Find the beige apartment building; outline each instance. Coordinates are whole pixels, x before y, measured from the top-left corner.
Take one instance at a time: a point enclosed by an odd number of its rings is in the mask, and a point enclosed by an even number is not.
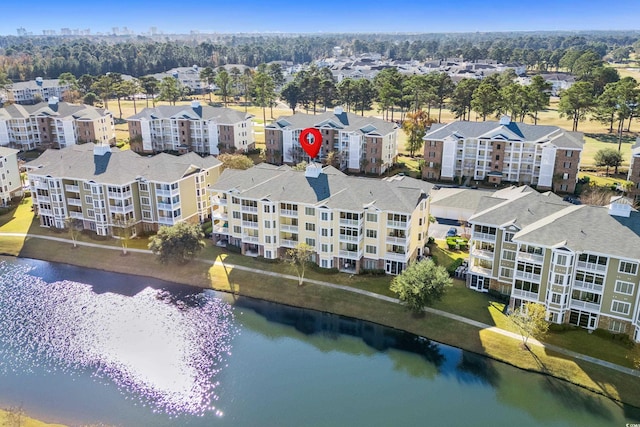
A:
[[[54,97],[60,100],[64,100],[64,95],[71,87],[67,84],[60,84],[59,79],[44,79],[38,76],[35,80],[23,82],[17,82],[10,85],[7,89],[8,100],[13,103],[27,105],[35,104],[41,102],[45,102]]]
[[[478,291],[487,292],[491,289],[510,296],[511,306],[517,306],[528,301],[542,304],[546,307],[548,320],[554,323],[566,323],[590,329],[602,328],[612,332],[627,334],[640,343],[639,267],[640,263],[640,214],[632,208],[624,198],[618,198],[606,207],[568,204],[552,193],[539,193],[527,186],[504,189],[483,197],[478,202],[476,212],[468,219],[471,230],[471,247],[467,286]]]
[[[0,146],[0,204],[4,205],[9,203],[13,197],[21,196],[22,192],[22,186],[17,155],[18,154],[18,150]]]
[[[216,155],[222,152],[246,152],[255,148],[255,144],[251,121],[252,115],[232,109],[207,106],[202,106],[199,101],[192,101],[191,105],[175,106],[158,106],[154,108],[146,108],[139,113],[127,119],[132,150],[143,153],[148,153],[164,151],[185,152],[191,151],[202,154]]]
[[[20,105],[14,104],[0,109],[0,146],[9,146],[22,150],[32,150],[38,147],[49,148],[64,148],[69,146],[86,142],[95,142],[107,144],[115,144],[115,128],[112,114],[107,110],[97,108],[92,106],[60,102],[54,97],[45,102],[34,105]]]
[[[629,181],[633,184],[627,191],[627,195],[633,202],[637,206],[640,202],[640,136],[636,140],[636,144],[632,147],[630,161],[630,166],[627,179]]]
[[[508,116],[503,116],[499,122],[491,121],[480,122],[458,121],[447,124],[434,124],[424,137],[424,158],[425,164],[422,170],[423,179],[450,181],[464,177],[469,181],[486,181],[493,184],[510,183],[532,185],[541,190],[550,190],[566,193],[574,193],[584,141],[582,133],[566,131],[556,126],[531,125],[522,123],[511,122]]]
[[[334,164],[339,170],[357,173],[362,172],[375,175],[382,175],[397,161],[397,125],[374,117],[364,117],[351,113],[344,112],[340,106],[333,110],[317,115],[298,113],[291,116],[280,117],[265,128],[266,156],[267,162],[278,165],[283,164],[296,164],[306,160],[307,164],[312,160],[325,161],[330,152],[334,152]],[[322,145],[317,159],[311,159],[303,150],[299,141],[300,132],[308,128],[314,128],[319,130],[322,136]]]
[[[162,225],[170,226],[182,221],[198,223],[206,220],[210,213],[210,203],[207,191],[216,181],[220,174],[221,162],[211,156],[201,157],[194,153],[177,156],[162,154],[154,156],[141,156],[129,150],[121,151],[106,144],[82,144],[59,150],[50,149],[28,164],[28,176],[32,192],[33,206],[42,227],[63,228],[66,218],[81,219],[84,228],[94,231],[99,235],[114,235],[114,229],[122,220],[134,223],[135,232],[154,232]]]
[[[285,257],[286,250],[303,242],[314,248],[313,261],[323,268],[335,268],[345,272],[357,273],[363,270],[383,270],[389,274],[399,274],[409,261],[422,256],[427,237],[429,213],[429,193],[433,186],[423,181],[407,177],[391,177],[382,180],[348,176],[331,166],[323,167],[313,162],[305,171],[294,171],[288,166],[260,164],[247,170],[226,169],[210,191],[212,198],[213,237],[216,243],[239,246],[243,254],[273,259]]]

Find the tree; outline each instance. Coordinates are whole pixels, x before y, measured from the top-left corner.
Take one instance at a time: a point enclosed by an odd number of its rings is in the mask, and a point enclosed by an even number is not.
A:
[[[69,72],[65,72],[65,73],[60,74],[58,78],[59,82],[59,85],[62,86],[68,85],[70,90],[77,90],[78,88],[78,82],[76,78],[73,74]]]
[[[113,94],[114,89],[114,81],[109,74],[101,76],[95,80],[91,87],[91,91],[95,92],[103,101],[106,110],[108,108],[108,101],[109,97]]]
[[[384,113],[386,110],[387,114],[386,119],[389,119],[388,115],[388,111],[391,110],[391,120],[393,120],[394,107],[400,103],[403,93],[403,77],[395,66],[394,67],[386,68],[376,75],[373,82],[378,94],[378,101]]]
[[[402,128],[407,135],[407,144],[406,148],[410,151],[410,156],[414,157],[415,152],[421,149],[423,142],[423,138],[426,132],[427,127],[433,122],[431,120],[423,110],[419,110],[415,112],[407,114],[407,119],[402,124]]]
[[[67,217],[64,222],[65,227],[68,231],[69,235],[73,242],[73,247],[76,248],[77,246],[77,240],[79,236],[83,229],[83,224],[82,220],[75,218]]]
[[[436,104],[439,108],[438,121],[439,124],[441,121],[441,114],[445,99],[449,97],[453,92],[454,88],[454,84],[450,76],[446,73],[440,73],[435,75],[434,84],[434,92]]]
[[[526,88],[529,111],[533,114],[534,124],[537,124],[538,117],[538,113],[548,107],[550,103],[550,93],[552,88],[552,84],[545,81],[543,77],[537,74],[536,76],[532,77],[530,85]]]
[[[276,89],[280,88],[285,84],[285,79],[281,64],[276,62],[269,64],[267,71],[274,83]]]
[[[364,111],[371,109],[374,100],[376,96],[376,92],[375,88],[370,80],[366,79],[358,79],[355,84],[355,102],[356,110],[360,109],[362,117],[364,115]]]
[[[150,238],[148,247],[157,257],[160,262],[164,264],[172,261],[182,265],[195,257],[205,247],[204,236],[202,229],[199,224],[190,224],[184,221],[171,226],[162,226],[156,235]]]
[[[345,78],[337,85],[338,95],[339,102],[346,107],[347,111],[349,112],[351,111],[351,107],[355,101],[355,80],[349,78]]]
[[[312,247],[303,242],[299,243],[293,248],[287,250],[287,255],[288,257],[287,262],[295,269],[298,276],[298,286],[302,286],[304,279],[306,268],[309,262],[314,251]]]
[[[117,73],[107,73],[108,76],[111,81],[111,94],[116,95],[119,111],[119,119],[122,120],[122,116],[121,99],[127,96],[126,92],[127,88],[121,74]]]
[[[155,77],[151,76],[144,76],[139,79],[143,92],[144,90],[146,101],[146,107],[149,108],[148,100],[150,96],[152,99],[152,104],[155,108],[155,96],[158,92],[159,81]]]
[[[95,93],[91,92],[89,92],[83,97],[82,102],[87,105],[91,105],[93,106],[98,99],[98,97]]]
[[[482,116],[483,121],[486,121],[487,116],[495,114],[499,111],[501,101],[500,94],[496,78],[485,78],[480,84],[476,90],[474,91],[471,103],[471,108]]]
[[[426,259],[421,261],[412,263],[400,274],[393,279],[390,286],[390,290],[398,295],[399,300],[412,311],[416,313],[420,313],[426,305],[441,298],[447,287],[452,286],[452,280],[447,271],[443,266],[437,266],[432,259]]]
[[[292,81],[285,85],[281,92],[280,96],[287,104],[292,110],[292,114],[295,114],[296,108],[301,99],[302,91],[299,85],[294,81]]]
[[[577,131],[579,122],[585,120],[587,114],[592,110],[595,105],[595,100],[593,96],[593,86],[590,82],[582,81],[574,84],[568,89],[561,92],[558,106],[558,110],[560,117],[566,117],[572,119],[572,130]]]
[[[223,153],[218,156],[218,160],[222,161],[222,168],[223,170],[228,168],[233,169],[237,169],[244,170],[254,166],[254,162],[247,156],[242,154],[235,154]]]
[[[180,82],[175,78],[171,76],[168,76],[163,78],[159,85],[159,99],[161,100],[170,102],[173,106],[183,95],[183,91]]]
[[[612,148],[604,148],[599,150],[598,150],[594,156],[594,159],[596,166],[606,166],[606,176],[609,177],[609,167],[615,167],[615,172],[617,175],[617,168],[621,165],[623,160],[622,155],[620,152]]]
[[[247,112],[249,101],[250,96],[253,89],[253,84],[254,74],[253,70],[247,67],[244,71],[243,75],[240,78],[240,84],[243,90],[244,100],[245,112]]]
[[[211,95],[211,85],[215,83],[215,78],[216,74],[214,69],[210,67],[205,67],[200,71],[199,78],[206,83],[206,91],[209,95],[209,102],[212,102]]]
[[[87,74],[83,74],[77,81],[77,85],[82,94],[86,95],[88,93],[92,91],[92,86],[96,79],[94,76]]]
[[[127,251],[133,232],[133,228],[135,225],[136,221],[134,217],[127,218],[124,214],[116,214],[113,220],[112,229],[114,234],[119,238],[121,246],[123,251],[123,255],[127,255]]]
[[[548,330],[549,324],[545,319],[546,315],[545,311],[546,311],[545,307],[541,304],[530,302],[526,302],[516,309],[511,311],[508,316],[509,320],[516,326],[521,335],[523,341],[523,345],[526,349],[530,349],[527,344],[530,337],[532,337],[540,339]]]
[[[5,90],[8,86],[12,84],[11,80],[7,77],[7,74],[3,71],[0,70],[0,90]]]
[[[471,104],[474,91],[478,88],[480,83],[479,80],[464,78],[456,86],[451,97],[450,104],[450,108],[456,118],[462,118],[462,120],[470,120],[471,110]]]
[[[270,105],[274,101],[276,96],[274,83],[271,77],[266,71],[266,66],[262,67],[259,67],[253,80],[256,104],[262,108],[263,114],[263,124],[266,128],[267,123],[266,120],[266,107]]]
[[[218,93],[222,99],[225,107],[227,106],[228,102],[228,97],[230,96],[232,89],[232,84],[230,76],[228,72],[221,66],[215,78],[215,83],[218,88]]]

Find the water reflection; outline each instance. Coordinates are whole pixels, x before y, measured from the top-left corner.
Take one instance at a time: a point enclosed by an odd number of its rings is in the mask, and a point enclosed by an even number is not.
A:
[[[90,372],[94,377],[114,382],[124,394],[133,396],[144,404],[170,414],[199,414],[216,409],[216,374],[224,367],[231,348],[231,340],[236,331],[230,306],[220,300],[201,293],[174,294],[148,287],[124,290],[123,294],[110,292],[116,287],[99,283],[94,286],[68,280],[46,281],[32,274],[28,266],[11,264],[0,261],[0,338],[0,373],[27,367],[45,366],[49,371]]]

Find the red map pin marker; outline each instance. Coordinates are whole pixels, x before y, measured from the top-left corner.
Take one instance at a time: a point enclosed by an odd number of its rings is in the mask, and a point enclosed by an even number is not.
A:
[[[322,136],[319,130],[314,128],[306,128],[300,133],[299,140],[300,143],[305,152],[313,159],[317,156],[320,150],[322,142]]]

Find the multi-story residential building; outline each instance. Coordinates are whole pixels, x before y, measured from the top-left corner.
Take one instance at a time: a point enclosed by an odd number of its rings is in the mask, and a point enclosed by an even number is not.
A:
[[[41,226],[63,228],[67,217],[81,220],[85,229],[93,230],[99,235],[114,235],[114,229],[122,220],[134,222],[136,231],[155,231],[162,225],[170,226],[182,221],[202,222],[211,214],[207,191],[220,175],[221,162],[210,156],[203,158],[192,152],[178,157],[163,153],[155,156],[141,156],[129,150],[111,149],[108,144],[82,144],[59,150],[47,150],[37,159],[28,163],[28,176],[32,191],[34,209],[39,218]]]
[[[65,99],[63,94],[71,88],[68,84],[61,85],[58,79],[44,79],[38,76],[35,80],[24,82],[18,82],[11,84],[7,90],[9,101],[19,104],[35,104],[41,102],[45,102],[54,97],[61,100]]]
[[[23,150],[31,150],[40,146],[45,147],[62,148],[84,142],[115,143],[115,128],[112,114],[107,110],[96,108],[92,106],[59,102],[57,98],[53,97],[46,103],[41,103],[34,105],[20,105],[14,104],[0,109],[0,145],[10,146]]]
[[[133,151],[148,153],[163,151],[175,151],[180,152],[193,151],[198,153],[216,155],[222,152],[245,152],[255,148],[255,144],[251,121],[252,115],[232,109],[207,106],[202,106],[199,101],[192,101],[191,105],[175,106],[158,106],[154,108],[146,108],[139,113],[127,119],[131,144]]]
[[[627,180],[634,184],[628,188],[627,194],[633,201],[636,205],[640,203],[640,136],[636,140],[636,144],[632,148],[631,152],[630,165]]]
[[[618,333],[625,333],[640,341],[639,267],[640,263],[640,213],[632,209],[625,199],[619,198],[606,207],[568,204],[551,192],[540,194],[527,186],[498,191],[480,201],[476,213],[469,218],[471,229],[471,243],[469,269],[466,282],[471,289],[486,292],[490,289],[510,295],[510,302],[514,307],[528,301],[542,304],[546,307],[548,320],[555,323],[566,323],[591,329],[602,328]]]
[[[574,193],[584,141],[582,133],[566,131],[555,126],[532,125],[521,123],[511,122],[508,116],[503,116],[499,122],[491,121],[480,122],[458,121],[447,124],[434,124],[424,137],[424,165],[422,175],[424,179],[451,181],[457,178],[465,177],[470,180],[481,181],[485,180],[496,185],[505,182],[532,185],[539,189],[570,193]]]
[[[305,160],[309,163],[312,159],[303,151],[299,141],[300,133],[307,128],[317,128],[321,133],[323,141],[318,157],[320,161],[326,160],[330,152],[334,152],[334,164],[341,170],[381,175],[394,164],[397,158],[397,125],[374,117],[365,117],[343,111],[342,107],[336,107],[335,110],[316,115],[297,113],[291,116],[279,118],[265,129],[266,154],[267,162],[274,164],[295,164]]]
[[[181,85],[187,88],[191,94],[204,94],[207,88],[207,83],[201,80],[200,75],[201,70],[196,64],[191,67],[180,67],[174,68],[162,73],[153,74],[152,76],[160,81],[166,77],[172,77],[179,81]]]
[[[423,181],[407,177],[391,177],[382,180],[348,176],[331,166],[323,167],[313,162],[303,171],[296,171],[285,165],[279,166],[260,164],[247,170],[226,169],[211,190],[212,199],[213,237],[215,241],[239,246],[243,254],[273,259],[284,257],[288,248],[293,248],[300,243],[306,243],[314,249],[313,260],[322,268],[335,268],[352,273],[367,269],[382,269],[390,274],[399,274],[411,259],[422,256],[427,237],[429,213],[428,195],[433,186]]]
[[[0,146],[0,204],[6,204],[10,202],[12,198],[21,195],[22,187],[18,161],[17,154],[18,154],[18,150]]]

